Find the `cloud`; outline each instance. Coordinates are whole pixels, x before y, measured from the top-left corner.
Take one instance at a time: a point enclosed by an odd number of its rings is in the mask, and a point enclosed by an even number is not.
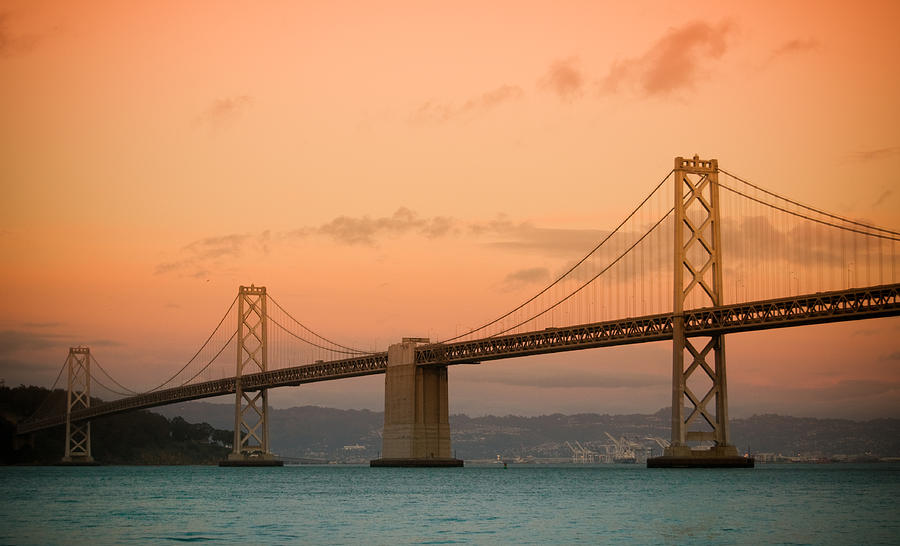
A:
[[[893,360],[900,361],[900,351],[895,351],[895,352],[888,354],[884,355],[881,360]]]
[[[584,75],[578,66],[578,60],[575,56],[570,58],[557,60],[552,63],[545,74],[538,81],[538,86],[544,89],[554,93],[563,101],[571,101],[581,96],[585,85],[586,79]]]
[[[854,152],[853,157],[857,160],[862,162],[875,161],[886,159],[900,155],[900,146],[890,146],[890,147]]]
[[[519,270],[508,275],[505,278],[506,282],[511,282],[528,284],[541,282],[547,280],[551,274],[547,268],[539,267]]]
[[[162,263],[156,266],[155,275],[193,270],[186,275],[197,279],[206,276],[209,272],[209,267],[219,267],[226,259],[239,259],[250,249],[266,254],[269,250],[270,232],[267,230],[257,235],[243,234],[232,234],[201,239],[190,243],[181,249],[180,253],[183,257],[178,260]]]
[[[154,270],[157,275],[174,273],[195,278],[207,277],[213,269],[222,269],[227,262],[239,259],[250,253],[268,253],[272,245],[280,244],[285,241],[302,239],[310,237],[326,237],[338,243],[353,246],[375,246],[381,236],[395,237],[411,233],[430,239],[448,236],[458,230],[458,222],[453,218],[441,216],[423,218],[413,211],[405,207],[400,207],[391,216],[377,217],[364,216],[360,217],[340,216],[317,226],[305,226],[287,232],[273,233],[267,230],[258,234],[233,234],[204,238],[188,244],[181,249],[179,259],[158,264]]]
[[[499,107],[505,103],[520,99],[524,96],[524,91],[518,86],[504,84],[496,88],[469,99],[459,106],[449,103],[443,103],[432,101],[425,102],[411,116],[412,121],[419,123],[436,123],[447,122],[455,119],[468,118],[485,113]]]
[[[0,359],[0,377],[7,378],[11,376],[21,375],[24,372],[30,373],[39,372],[43,372],[47,373],[59,371],[62,361],[57,362],[44,360],[26,360],[12,359],[4,357]]]
[[[885,259],[890,260],[890,247],[879,247],[875,238],[871,240],[874,244],[866,244],[864,236],[851,233],[846,235],[846,242],[834,241],[840,230],[800,219],[785,224],[778,219],[784,215],[771,217],[761,216],[727,217],[722,219],[722,245],[729,257],[725,264],[726,278],[742,277],[748,273],[740,271],[757,262],[768,262],[785,273],[796,267],[802,266],[824,268],[823,272],[846,271],[848,267],[854,267],[854,275],[861,275],[859,280],[864,281],[869,274],[871,279],[878,279],[878,270],[868,266]],[[756,241],[758,255],[754,255],[752,249],[746,249],[747,233]],[[851,218],[866,224],[874,224],[865,218]],[[807,280],[816,274],[807,270]],[[855,240],[856,248],[851,248]]]
[[[55,328],[59,327],[63,325],[63,323],[57,322],[26,322],[21,325],[26,328],[37,328],[41,329],[46,328]]]
[[[787,56],[812,50],[818,48],[819,44],[816,40],[812,39],[800,40],[802,39],[796,39],[785,42],[778,47],[771,53],[769,60],[772,61],[780,57]]]
[[[562,229],[537,227],[528,222],[515,223],[503,216],[490,221],[469,224],[468,231],[472,234],[478,236],[493,236],[496,240],[485,243],[490,246],[507,250],[526,252],[538,252],[549,255],[568,256],[582,255],[591,249],[610,232],[601,230],[585,229]]]
[[[886,190],[874,201],[872,207],[876,207],[880,205],[893,195],[893,190]]]
[[[268,252],[270,246],[312,237],[328,238],[339,244],[354,246],[376,246],[381,238],[414,235],[428,239],[464,235],[486,239],[485,245],[513,251],[534,252],[554,256],[566,256],[581,255],[591,249],[607,232],[599,230],[590,230],[539,228],[527,222],[513,222],[502,216],[492,220],[467,222],[444,216],[424,217],[405,207],[401,207],[389,216],[340,216],[316,226],[305,226],[289,231],[274,233],[267,231],[257,234],[233,234],[204,238],[190,243],[182,248],[177,259],[158,264],[154,270],[157,275],[175,273],[196,278],[207,276],[210,271],[223,268],[227,262],[237,260],[252,252]]]
[[[673,28],[646,52],[642,56],[615,62],[604,79],[600,82],[601,89],[606,92],[616,92],[623,86],[633,86],[646,96],[665,96],[681,90],[692,89],[698,81],[708,75],[708,61],[721,58],[729,48],[726,37],[734,25],[727,20],[713,26],[703,21],[694,21],[677,28]]]
[[[215,99],[209,107],[198,116],[197,122],[212,129],[221,129],[230,125],[236,121],[244,111],[245,111],[253,104],[253,98],[248,95],[240,95],[238,96]]]
[[[550,270],[544,267],[536,267],[518,270],[507,275],[502,282],[503,290],[512,290],[531,285],[546,282],[550,277]]]
[[[0,15],[0,58],[9,58],[29,53],[35,48],[40,40],[39,35],[29,34],[17,35],[12,33],[9,29],[9,21],[12,15],[8,12],[2,12]]]
[[[832,385],[815,388],[798,388],[770,389],[776,391],[781,391],[785,395],[796,401],[829,401],[833,402],[872,397],[899,390],[900,383],[889,381],[865,380],[842,380]]]
[[[15,330],[2,330],[0,334],[0,354],[7,354],[25,351],[39,351],[47,349],[65,348],[81,344],[92,346],[120,346],[119,342],[104,339],[90,340],[77,340],[78,336],[70,334],[48,333],[38,333]]]
[[[41,350],[56,347],[60,347],[65,345],[65,341],[61,335],[44,333],[35,333],[12,330],[0,331],[0,352],[5,354],[22,351]]]
[[[382,235],[396,236],[412,232],[430,238],[435,238],[445,236],[453,229],[455,221],[449,217],[421,218],[414,212],[404,207],[395,210],[394,215],[387,217],[371,218],[367,216],[359,218],[340,216],[312,230],[316,234],[327,236],[338,242],[350,245],[374,245],[377,236]]]
[[[528,373],[521,373],[497,372],[490,370],[485,370],[477,374],[477,382],[482,383],[492,383],[518,387],[557,388],[595,388],[618,389],[638,389],[668,385],[670,381],[669,377],[629,373],[598,371],[582,371],[567,369],[563,372],[554,369],[540,370],[531,369]]]

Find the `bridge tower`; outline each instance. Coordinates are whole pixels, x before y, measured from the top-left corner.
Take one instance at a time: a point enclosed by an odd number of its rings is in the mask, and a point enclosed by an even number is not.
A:
[[[220,466],[282,466],[284,462],[275,458],[271,453],[269,447],[268,403],[267,389],[244,390],[243,375],[266,372],[268,362],[266,292],[266,287],[239,286],[238,301],[237,352],[235,383],[235,392],[236,396],[233,450],[226,460],[219,462]]]
[[[89,408],[91,403],[90,392],[91,381],[90,366],[91,356],[89,347],[84,346],[70,347],[67,359],[68,377],[66,420],[65,454],[62,460],[62,464],[93,464],[94,460],[91,454],[91,434],[90,421],[85,420],[73,422],[71,416],[74,411]]]
[[[429,341],[422,338],[404,338],[401,343],[391,345],[388,350],[388,361],[385,376],[385,404],[382,457],[369,463],[374,467],[463,467],[463,461],[452,457],[450,439],[447,366],[438,364],[420,365],[416,364],[416,343]]]
[[[674,265],[672,428],[671,443],[662,456],[648,459],[648,467],[753,467],[753,460],[739,456],[729,437],[725,349],[724,334],[698,338],[685,336],[684,309],[686,303],[701,306],[718,306],[723,304],[722,258],[720,209],[717,160],[701,160],[696,154],[692,159],[674,158]],[[713,441],[711,449],[692,449],[688,442]],[[695,388],[709,386],[704,394],[693,392]],[[685,398],[692,405],[685,416]]]

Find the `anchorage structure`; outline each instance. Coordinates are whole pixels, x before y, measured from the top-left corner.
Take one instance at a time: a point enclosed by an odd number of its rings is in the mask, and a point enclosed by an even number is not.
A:
[[[242,384],[242,376],[267,371],[268,362],[266,296],[266,288],[252,286],[240,286],[238,297],[237,358],[235,382],[236,405],[233,450],[226,460],[220,462],[220,466],[282,466],[283,462],[276,459],[269,451],[268,402],[267,389],[256,389],[252,391],[245,391]]]
[[[702,304],[691,307],[718,307],[723,305],[721,227],[717,160],[701,160],[695,155],[692,159],[676,158],[674,168],[674,294],[672,332],[673,345],[672,422],[671,445],[665,449],[663,456],[648,460],[649,467],[715,466],[753,466],[753,460],[739,456],[729,439],[724,333],[717,333],[704,337],[687,337],[685,327],[685,302],[699,299]],[[688,442],[714,442],[712,449],[692,449]],[[709,385],[705,393],[694,392],[691,385],[696,388]],[[692,406],[685,417],[685,398]]]
[[[62,464],[90,464],[94,462],[91,453],[91,446],[90,421],[86,420],[78,421],[72,421],[72,412],[90,407],[90,386],[91,382],[90,367],[90,348],[85,346],[70,347],[67,359],[68,376],[65,454],[62,460]]]

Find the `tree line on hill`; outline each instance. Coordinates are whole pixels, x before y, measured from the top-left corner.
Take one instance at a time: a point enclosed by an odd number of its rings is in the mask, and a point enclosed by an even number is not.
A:
[[[206,423],[191,424],[178,416],[169,419],[159,414],[146,411],[135,411],[96,419],[91,422],[91,449],[94,459],[105,464],[214,464],[226,457],[233,439],[233,431],[217,429]],[[44,388],[29,386],[9,387],[1,386],[0,391],[0,464],[52,464],[60,461],[65,451],[64,427],[55,427],[35,432],[30,439],[25,435],[17,439],[15,432],[17,423],[33,415],[42,416],[65,413],[67,391],[59,389],[52,392]],[[92,405],[102,401],[92,398]]]

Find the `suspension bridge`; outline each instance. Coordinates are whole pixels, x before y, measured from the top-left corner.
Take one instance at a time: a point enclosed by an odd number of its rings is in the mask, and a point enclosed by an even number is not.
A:
[[[822,210],[781,195],[720,168],[716,160],[676,158],[674,167],[615,228],[603,233],[599,243],[524,302],[477,327],[437,342],[421,338],[406,338],[383,351],[367,351],[330,340],[295,318],[263,287],[243,286],[213,331],[189,361],[158,386],[141,392],[126,388],[106,371],[87,347],[72,347],[52,389],[67,373],[66,411],[38,412],[17,426],[19,435],[65,424],[66,446],[64,461],[91,462],[90,421],[102,416],[221,395],[235,395],[235,434],[232,451],[224,465],[280,465],[269,449],[268,389],[373,374],[385,374],[385,415],[382,456],[372,466],[461,466],[463,462],[451,457],[447,366],[516,357],[657,341],[672,340],[672,437],[664,455],[648,461],[648,466],[753,466],[753,460],[739,456],[729,439],[725,344],[725,334],[900,315],[900,285],[898,278],[900,232]],[[91,405],[92,385],[111,395],[108,401]],[[234,370],[219,379],[209,379],[212,372]]]

